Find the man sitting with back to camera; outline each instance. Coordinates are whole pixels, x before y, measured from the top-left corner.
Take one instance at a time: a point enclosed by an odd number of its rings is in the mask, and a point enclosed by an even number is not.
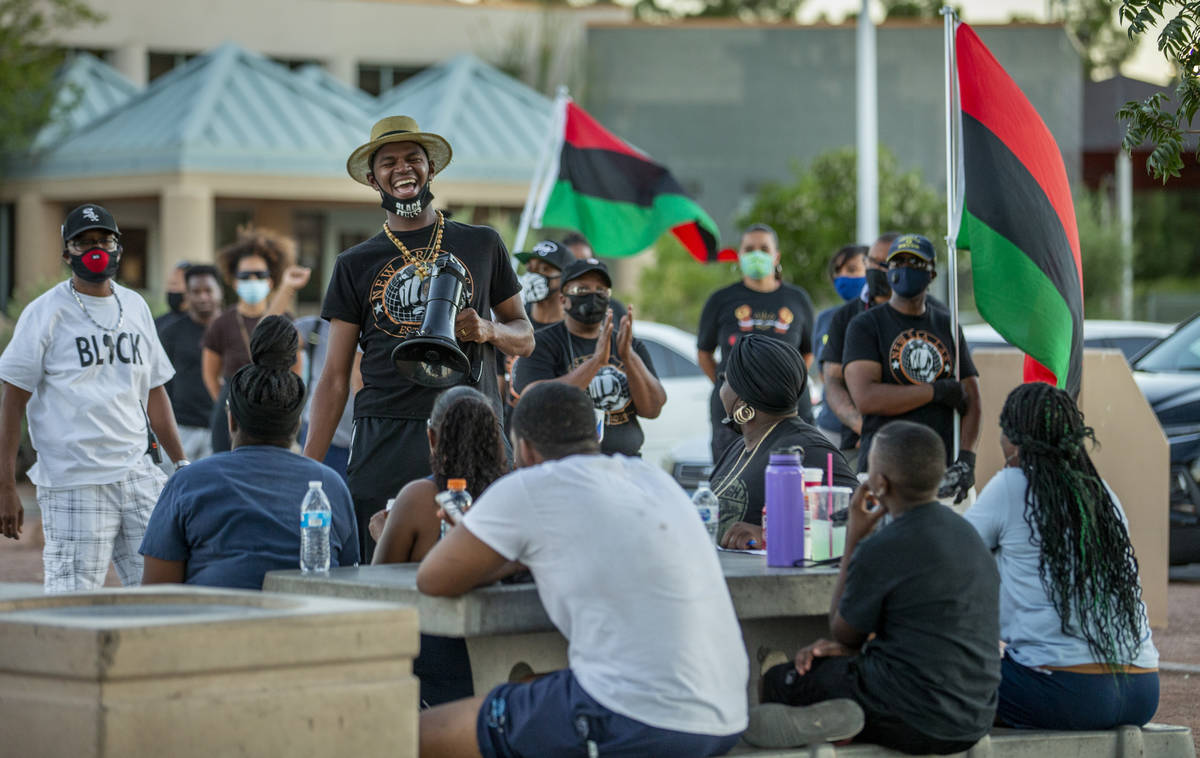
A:
[[[691,758],[724,754],[735,745],[746,723],[747,656],[722,571],[706,531],[686,495],[664,471],[635,457],[600,455],[591,400],[582,390],[561,382],[545,382],[525,391],[514,413],[512,439],[519,470],[497,480],[420,564],[417,587],[428,596],[459,596],[512,570],[516,561],[530,569],[549,617],[567,639],[569,667],[530,681],[500,685],[485,696],[461,700],[421,712],[420,756],[515,758],[522,756],[643,756]]]
[[[745,740],[760,747],[792,747],[823,739],[842,739],[857,734],[856,739],[913,754],[949,754],[967,750],[989,730],[996,712],[1000,669],[998,634],[999,575],[992,556],[970,524],[935,499],[945,471],[944,447],[937,433],[923,424],[895,420],[879,429],[868,453],[869,479],[853,494],[843,556],[829,614],[833,641],[820,640],[800,650],[794,661],[771,668],[763,677],[762,704],[752,710]],[[886,512],[894,521],[867,539]]]

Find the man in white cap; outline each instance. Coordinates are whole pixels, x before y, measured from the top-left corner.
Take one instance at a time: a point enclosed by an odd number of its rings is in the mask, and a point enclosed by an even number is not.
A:
[[[476,386],[500,408],[495,351],[524,357],[533,351],[533,331],[522,306],[519,284],[504,244],[495,229],[450,221],[432,207],[431,181],[451,161],[452,149],[441,135],[421,131],[416,121],[403,115],[381,119],[372,127],[370,141],[353,151],[346,165],[351,177],[378,192],[387,216],[380,234],[338,255],[320,315],[330,321],[327,361],[314,395],[305,455],[322,461],[347,399],[356,342],[362,347],[361,369],[363,385],[354,398],[355,431],[346,472],[358,519],[363,561],[370,561],[369,520],[405,483],[430,474],[426,422],[439,389],[423,386],[399,374],[392,359],[392,349],[421,330],[434,260],[447,253],[465,268],[464,306],[457,314],[454,336],[471,364],[465,382]]]
[[[3,397],[0,401],[0,534],[19,540],[24,514],[15,486],[14,470],[22,415],[27,415],[31,441],[38,459],[28,475],[35,485],[46,540],[43,555],[46,592],[69,592],[102,587],[111,558],[124,585],[141,584],[143,561],[138,551],[150,514],[167,478],[151,458],[161,455],[158,443],[178,468],[187,465],[164,384],[175,374],[158,338],[148,305],[137,293],[113,282],[122,252],[119,229],[111,214],[98,204],[84,204],[69,213],[62,227],[63,258],[74,274],[36,299],[21,312],[11,341],[0,357]]]

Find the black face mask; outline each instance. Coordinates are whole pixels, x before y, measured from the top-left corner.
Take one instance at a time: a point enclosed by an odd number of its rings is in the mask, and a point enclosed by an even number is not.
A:
[[[932,272],[922,269],[906,267],[901,267],[889,270],[888,277],[892,290],[901,297],[910,299],[918,296],[926,290],[932,279]]]
[[[381,193],[381,207],[385,210],[406,218],[415,218],[433,201],[434,197],[430,189],[430,182],[426,182],[421,191],[415,199],[410,201],[402,201],[381,188],[377,191]]]
[[[595,324],[602,321],[609,307],[610,296],[599,293],[588,293],[576,295],[568,295],[569,306],[565,310],[573,319],[585,324]]]
[[[182,311],[184,297],[183,293],[167,293],[166,298],[169,309],[173,312],[178,313]]]
[[[74,274],[84,281],[91,283],[100,283],[115,276],[119,266],[120,255],[124,248],[119,246],[115,252],[109,253],[97,247],[87,251],[78,256],[67,253],[68,262]]]
[[[877,298],[882,299],[890,297],[891,293],[891,287],[888,281],[888,272],[883,270],[868,268],[866,272],[866,281],[868,289],[868,299],[875,299]]]

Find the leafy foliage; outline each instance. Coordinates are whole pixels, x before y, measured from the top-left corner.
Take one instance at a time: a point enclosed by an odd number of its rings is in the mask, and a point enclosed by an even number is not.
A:
[[[1121,245],[1121,230],[1107,193],[1077,187],[1074,202],[1080,242],[1086,315],[1090,318],[1120,318],[1120,290],[1123,265]]]
[[[1168,96],[1164,93],[1157,93],[1141,102],[1130,101],[1118,111],[1117,117],[1127,123],[1127,131],[1122,146],[1129,153],[1148,140],[1154,146],[1146,164],[1148,172],[1164,182],[1171,177],[1178,177],[1182,169],[1185,134],[1192,133],[1192,123],[1200,104],[1200,4],[1197,0],[1169,5],[1156,0],[1122,0],[1118,10],[1120,20],[1127,28],[1130,40],[1148,33],[1162,23],[1162,28],[1157,37],[1157,48],[1179,73],[1179,79],[1175,92],[1173,112],[1168,109]]]
[[[839,247],[854,241],[856,222],[855,150],[846,147],[819,156],[808,166],[796,165],[791,181],[762,187],[749,211],[738,219],[742,227],[758,221],[772,225],[779,234],[784,279],[808,289],[818,306],[837,300],[826,274],[829,259]],[[656,263],[641,272],[636,299],[640,316],[694,331],[705,299],[716,289],[741,278],[735,263],[700,265],[668,234],[656,245]],[[938,240],[945,234],[945,198],[923,183],[917,171],[901,171],[895,156],[881,146],[879,158],[880,214],[881,229],[918,231]]]
[[[702,307],[710,294],[718,288],[732,283],[740,278],[736,265],[726,263],[703,265],[698,263],[669,232],[659,240],[655,247],[655,262],[641,271],[637,286],[637,296],[631,299],[637,306],[636,314],[638,318],[667,323],[692,332],[696,331]]]
[[[1073,45],[1080,54],[1088,72],[1108,76],[1116,73],[1118,67],[1132,55],[1136,46],[1133,40],[1124,33],[1116,22],[1112,0],[1050,0],[1050,7],[1061,20]]]
[[[50,42],[54,31],[101,20],[101,16],[79,0],[0,0],[0,154],[11,154],[25,149],[36,132],[50,118],[54,100],[53,80],[56,68],[63,62],[63,52]]]
[[[763,186],[750,210],[738,220],[742,226],[757,222],[770,224],[779,234],[782,266],[785,278],[803,286],[819,299],[829,289],[826,269],[830,256],[842,246],[856,241],[856,150],[843,148],[820,155],[808,167],[796,166],[791,182]],[[921,233],[936,241],[945,235],[945,198],[924,183],[918,170],[901,170],[895,155],[881,145],[879,150],[878,171],[880,229]],[[859,240],[864,245],[874,240]]]

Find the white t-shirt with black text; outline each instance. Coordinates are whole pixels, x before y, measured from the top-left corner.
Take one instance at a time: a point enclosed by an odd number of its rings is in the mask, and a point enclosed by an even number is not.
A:
[[[150,390],[166,383],[175,373],[161,346],[149,308],[139,293],[114,283],[115,297],[94,297],[76,292],[90,319],[73,296],[69,281],[61,282],[29,304],[20,315],[10,343],[0,356],[0,380],[32,393],[26,413],[32,443],[38,458],[28,476],[37,486],[58,487],[105,484],[117,481],[146,454],[148,440],[145,408]],[[125,315],[119,329],[118,297]]]
[[[707,735],[726,735],[742,731],[747,724],[748,661],[740,629],[716,552],[688,496],[665,472],[637,457],[578,455],[515,471],[493,483],[466,514],[462,523],[471,533],[507,559],[520,561],[532,571],[541,601],[553,623],[567,639],[569,667],[584,691],[609,710],[657,728]]]

